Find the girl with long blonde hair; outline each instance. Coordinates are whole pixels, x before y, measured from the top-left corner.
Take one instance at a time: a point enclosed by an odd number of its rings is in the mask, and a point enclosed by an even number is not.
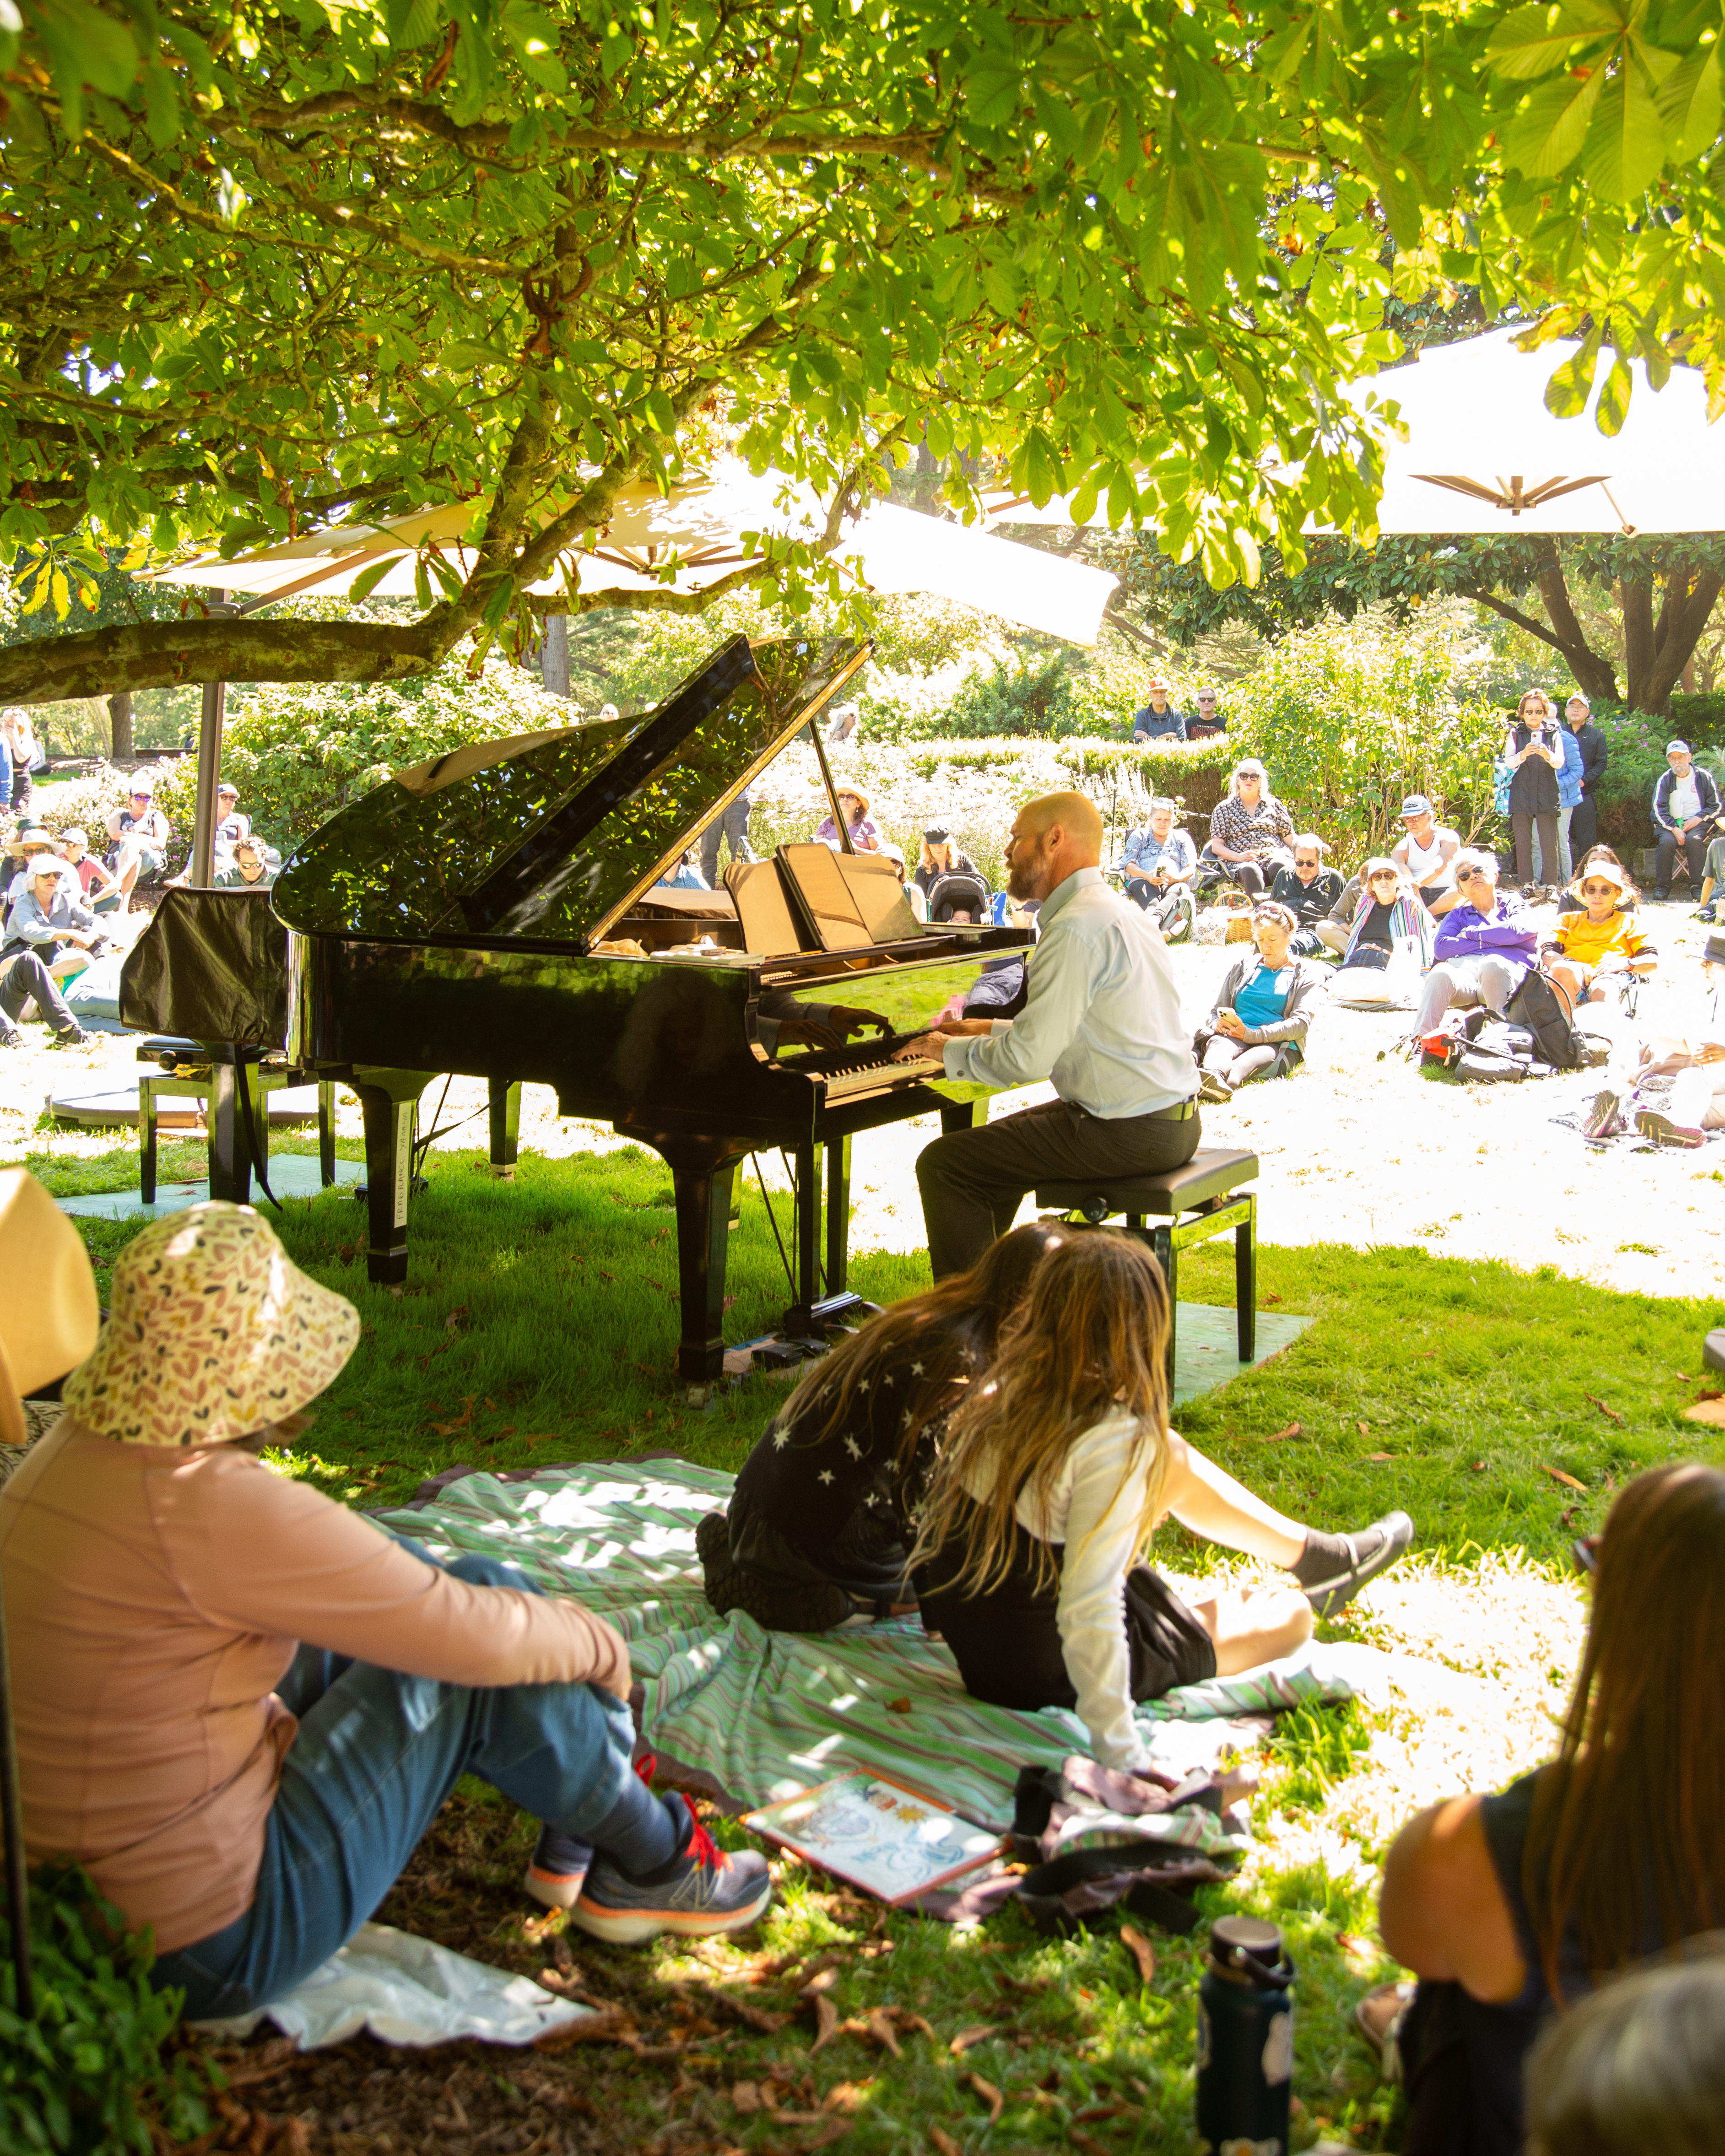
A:
[[[1327,1536],[1276,1512],[1168,1428],[1165,1353],[1170,1314],[1161,1268],[1142,1243],[1100,1229],[1072,1234],[1041,1259],[985,1378],[968,1388],[949,1416],[923,1502],[911,1564],[926,1624],[945,1637],[973,1695],[1010,1707],[1076,1707],[1103,1764],[1127,1768],[1148,1763],[1132,1707],[1178,1685],[1235,1672],[1289,1653],[1310,1634],[1314,1609],[1330,1614],[1408,1546],[1412,1524],[1399,1512],[1351,1537]],[[1194,1532],[1292,1571],[1296,1585],[1218,1591],[1189,1604],[1140,1556],[1157,1523],[1170,1512]]]

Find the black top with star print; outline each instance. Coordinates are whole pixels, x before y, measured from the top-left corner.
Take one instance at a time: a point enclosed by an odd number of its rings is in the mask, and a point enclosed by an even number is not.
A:
[[[913,1535],[911,1518],[935,1460],[942,1428],[978,1359],[968,1346],[969,1322],[927,1331],[883,1358],[858,1384],[845,1421],[823,1433],[835,1387],[819,1389],[793,1418],[783,1413],[757,1442],[737,1477],[737,1505],[770,1523],[798,1547],[813,1553],[827,1549],[860,1511],[895,1523],[905,1541]],[[922,1424],[911,1460],[901,1466],[898,1456],[905,1434],[921,1417]],[[938,1382],[942,1369],[953,1373],[947,1383]]]

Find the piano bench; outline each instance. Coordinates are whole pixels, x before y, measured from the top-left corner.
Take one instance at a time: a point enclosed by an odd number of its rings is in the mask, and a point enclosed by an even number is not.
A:
[[[1260,1161],[1251,1152],[1201,1151],[1185,1164],[1160,1175],[1045,1182],[1034,1193],[1040,1208],[1083,1224],[1095,1226],[1123,1215],[1124,1231],[1146,1244],[1156,1256],[1166,1279],[1170,1312],[1167,1357],[1171,1386],[1174,1370],[1179,1251],[1232,1229],[1235,1236],[1238,1355],[1241,1363],[1250,1363],[1255,1353],[1256,1194],[1240,1187],[1256,1181]]]
[[[234,1137],[244,1157],[248,1184],[252,1167],[267,1167],[269,1136],[268,1096],[276,1091],[316,1082],[321,1183],[329,1188],[335,1182],[335,1083],[311,1076],[279,1058],[234,1069],[233,1079],[213,1062],[208,1045],[164,1038],[149,1040],[139,1049],[139,1060],[159,1063],[158,1071],[141,1072],[137,1082],[141,1202],[153,1204],[156,1194],[159,1099],[176,1096],[203,1100],[212,1187],[224,1168],[230,1175],[237,1163],[218,1161],[217,1101],[223,1087],[242,1082],[249,1098],[257,1142],[264,1159],[252,1160],[252,1132],[242,1122]]]

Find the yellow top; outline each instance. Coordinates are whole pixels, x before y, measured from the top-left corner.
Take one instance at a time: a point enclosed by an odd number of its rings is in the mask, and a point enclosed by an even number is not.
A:
[[[1649,940],[1640,928],[1635,914],[1614,911],[1603,921],[1594,922],[1586,911],[1561,913],[1551,934],[1565,957],[1591,968],[1613,959],[1624,960],[1653,953]]]

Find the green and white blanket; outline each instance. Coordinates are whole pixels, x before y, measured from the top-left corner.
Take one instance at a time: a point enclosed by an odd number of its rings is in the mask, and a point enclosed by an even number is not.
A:
[[[449,1484],[428,1506],[378,1514],[382,1524],[416,1540],[439,1558],[474,1552],[516,1564],[547,1592],[572,1594],[614,1623],[629,1642],[635,1677],[644,1685],[644,1734],[653,1747],[706,1771],[731,1795],[752,1805],[784,1796],[857,1765],[893,1774],[946,1800],[975,1823],[1003,1831],[1011,1822],[1015,1776],[1024,1764],[1054,1767],[1088,1748],[1084,1726],[1070,1711],[1013,1712],[982,1703],[965,1692],[950,1651],[912,1619],[868,1624],[814,1636],[768,1633],[739,1611],[718,1619],[704,1596],[694,1537],[700,1517],[727,1503],[732,1476],[667,1458],[625,1468],[614,1464],[563,1465],[514,1482],[477,1473]],[[1157,1763],[1175,1774],[1214,1763],[1230,1743],[1246,1749],[1257,1738],[1233,1720],[1311,1701],[1348,1699],[1360,1687],[1347,1649],[1310,1648],[1299,1656],[1234,1677],[1183,1688],[1138,1711]],[[1194,1807],[1132,1823],[1132,1830],[1208,1856],[1242,1847],[1211,1811]]]

